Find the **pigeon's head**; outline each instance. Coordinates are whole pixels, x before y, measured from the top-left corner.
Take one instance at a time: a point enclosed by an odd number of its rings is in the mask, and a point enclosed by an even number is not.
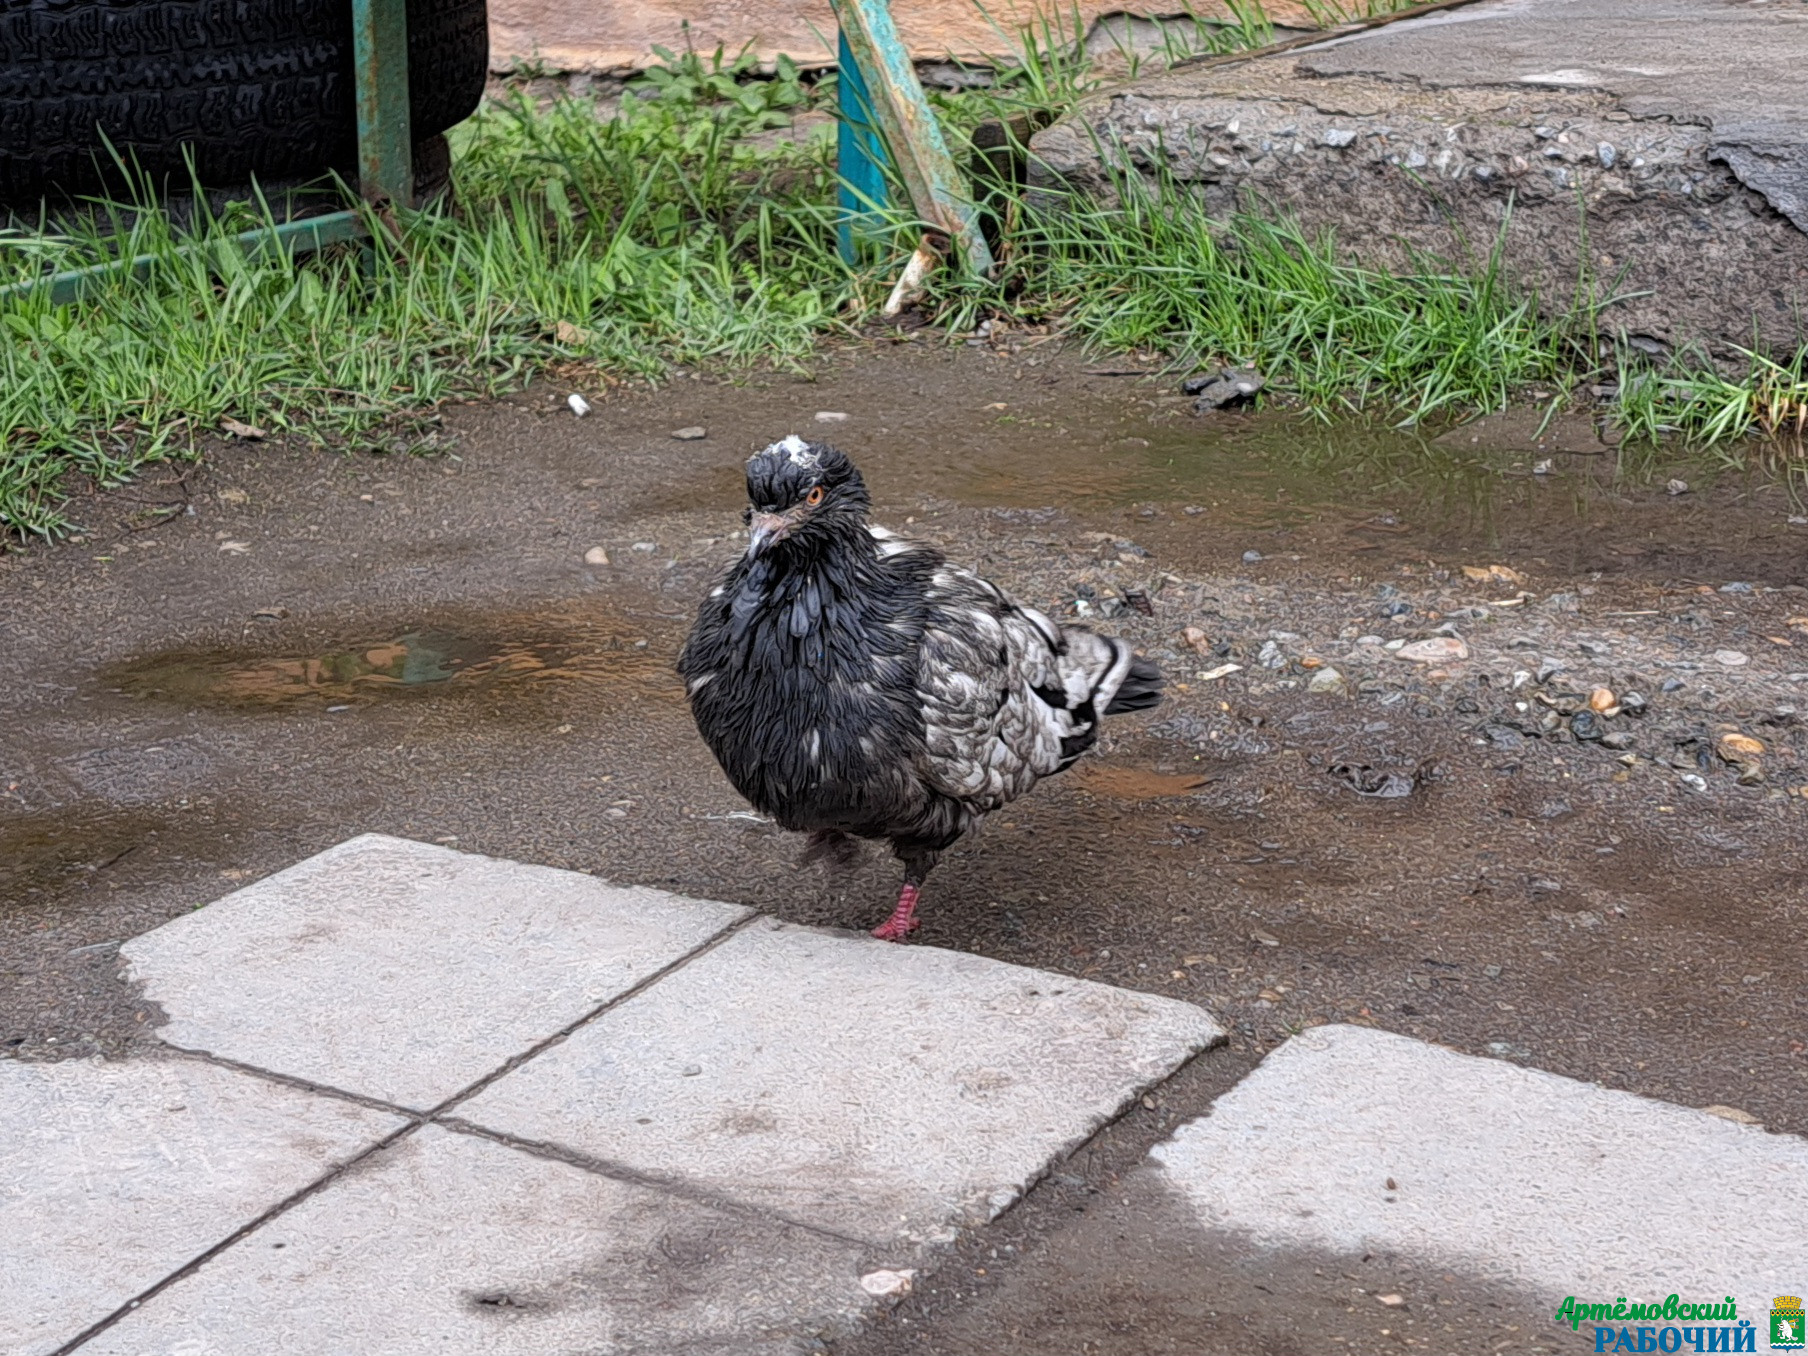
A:
[[[750,529],[749,558],[760,556],[784,541],[802,545],[825,540],[840,531],[863,529],[870,500],[861,474],[845,454],[827,444],[808,442],[793,434],[757,453],[745,464],[749,505],[745,517]]]

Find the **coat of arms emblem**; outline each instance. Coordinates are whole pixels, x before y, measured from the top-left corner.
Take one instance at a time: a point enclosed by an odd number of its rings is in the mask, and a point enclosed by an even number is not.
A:
[[[1804,1348],[1805,1317],[1803,1299],[1798,1296],[1776,1296],[1770,1322],[1770,1346],[1772,1350],[1788,1350],[1799,1351]]]

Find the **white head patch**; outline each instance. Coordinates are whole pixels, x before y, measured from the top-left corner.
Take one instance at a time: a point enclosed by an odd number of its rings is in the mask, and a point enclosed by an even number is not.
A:
[[[761,455],[783,453],[792,465],[808,470],[819,470],[820,462],[818,456],[804,439],[794,433],[768,446]]]

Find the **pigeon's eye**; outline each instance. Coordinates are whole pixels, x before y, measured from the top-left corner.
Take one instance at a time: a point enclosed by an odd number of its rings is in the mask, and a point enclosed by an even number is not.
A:
[[[818,485],[811,488],[805,498],[806,504],[812,507],[819,505],[825,497],[825,492],[822,486]]]

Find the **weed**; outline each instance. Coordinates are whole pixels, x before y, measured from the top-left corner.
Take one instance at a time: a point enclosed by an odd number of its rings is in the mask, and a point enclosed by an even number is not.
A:
[[[664,101],[689,114],[709,105],[735,105],[754,127],[778,127],[789,121],[792,110],[812,104],[821,93],[805,83],[799,68],[787,55],[777,57],[774,79],[758,79],[758,60],[748,47],[729,60],[722,44],[706,59],[691,46],[689,21],[684,22],[686,49],[682,56],[656,44],[651,50],[661,61],[644,71],[637,94],[642,97]]]

